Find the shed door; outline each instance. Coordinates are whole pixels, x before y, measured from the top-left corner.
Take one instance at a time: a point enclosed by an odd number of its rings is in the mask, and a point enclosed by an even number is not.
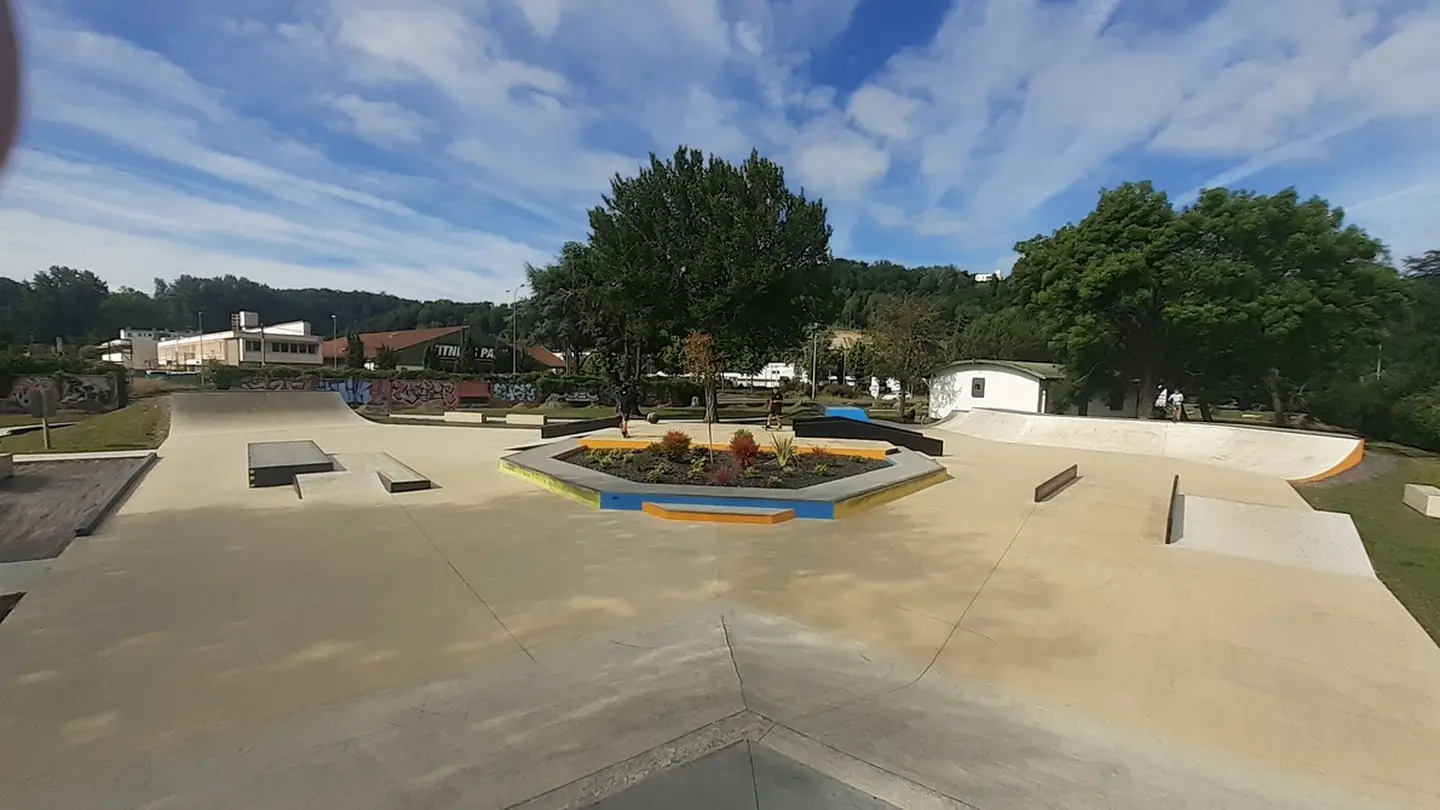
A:
[[[970,394],[972,399],[980,399],[985,397],[985,378],[977,376],[971,379],[971,390]]]

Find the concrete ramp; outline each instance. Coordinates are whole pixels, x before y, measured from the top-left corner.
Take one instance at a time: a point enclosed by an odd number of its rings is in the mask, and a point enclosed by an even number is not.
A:
[[[942,430],[985,440],[1073,449],[1158,456],[1208,464],[1280,478],[1296,483],[1320,480],[1352,468],[1363,458],[1364,441],[1353,436],[1202,423],[1052,415],[976,409],[945,425]]]
[[[337,392],[293,391],[220,391],[177,393],[171,395],[171,438],[303,427],[308,428],[343,427],[365,424],[366,420],[354,412]]]
[[[1176,547],[1231,555],[1284,565],[1345,575],[1375,578],[1375,573],[1360,537],[1349,514],[1257,505],[1189,495],[1179,495],[1175,505]]]

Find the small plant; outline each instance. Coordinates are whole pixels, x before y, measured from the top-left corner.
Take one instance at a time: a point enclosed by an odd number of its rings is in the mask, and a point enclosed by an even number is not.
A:
[[[645,481],[649,483],[659,483],[663,480],[666,470],[662,467],[657,465],[652,467],[647,470],[644,476]]]
[[[759,454],[759,446],[750,430],[740,429],[733,434],[729,444],[729,452],[734,463],[742,470],[751,467],[757,462]]]
[[[830,470],[830,465],[822,462],[815,465],[812,469],[815,474],[819,476],[824,476],[829,474]]]
[[[754,466],[743,467],[741,471],[741,477],[748,479],[752,479],[758,477],[760,473],[759,469]]]
[[[774,453],[777,465],[783,469],[789,467],[794,458],[795,452],[795,438],[792,436],[774,436],[773,440],[774,444]]]
[[[809,447],[808,452],[811,456],[817,456],[821,457],[829,455],[829,445],[813,445]]]
[[[767,478],[767,484],[771,487],[779,487],[783,485],[784,480],[781,475],[772,475]]]
[[[703,478],[706,474],[706,460],[703,458],[695,458],[690,465],[690,476],[696,478]]]
[[[721,464],[712,470],[709,475],[709,481],[712,485],[721,486],[732,486],[739,474],[739,469],[732,460]]]
[[[603,468],[609,468],[614,466],[616,462],[616,458],[614,454],[607,450],[591,450],[588,454],[588,459],[598,467]]]
[[[669,430],[663,437],[657,445],[651,445],[658,453],[671,461],[679,463],[684,462],[689,455],[691,447],[691,437],[682,431],[676,430]]]

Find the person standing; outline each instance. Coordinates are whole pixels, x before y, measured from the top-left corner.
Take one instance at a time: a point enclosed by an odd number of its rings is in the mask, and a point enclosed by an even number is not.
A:
[[[766,430],[779,430],[782,426],[783,396],[778,388],[772,390],[768,400],[768,410],[766,424]]]
[[[631,415],[639,415],[639,396],[636,387],[628,382],[622,384],[617,403],[619,414],[622,437],[629,438],[628,425]]]
[[[1171,420],[1178,423],[1183,420],[1184,396],[1182,392],[1177,389],[1171,392],[1168,399],[1171,411]]]

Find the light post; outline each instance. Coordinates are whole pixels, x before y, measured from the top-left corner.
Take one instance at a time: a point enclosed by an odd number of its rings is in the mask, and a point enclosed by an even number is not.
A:
[[[518,325],[518,292],[527,285],[523,283],[507,291],[512,294],[512,374],[518,374],[518,350],[519,346]]]
[[[204,356],[203,358],[204,345],[203,310],[197,310],[197,324],[199,345],[198,348],[198,358],[199,380],[200,387],[203,391],[204,385]]]
[[[338,326],[337,315],[332,313],[331,317],[332,321],[332,346],[338,339]],[[338,360],[339,356],[337,345],[334,357],[334,366],[338,367]]]

